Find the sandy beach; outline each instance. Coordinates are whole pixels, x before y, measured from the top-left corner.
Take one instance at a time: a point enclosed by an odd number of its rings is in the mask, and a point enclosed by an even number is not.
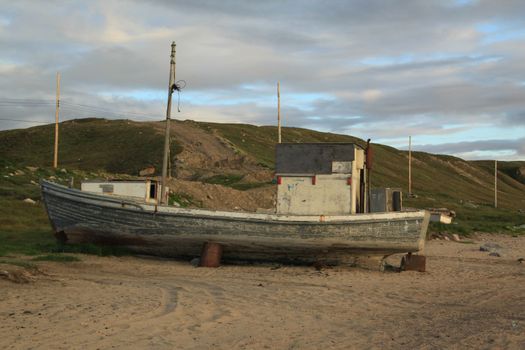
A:
[[[69,263],[38,262],[39,271],[31,274],[29,283],[16,283],[0,278],[0,348],[5,349],[110,349],[148,348],[157,349],[363,349],[369,348],[408,349],[525,349],[525,263],[517,260],[525,255],[525,238],[483,235],[470,244],[438,240],[427,242],[427,272],[383,272],[344,267],[327,268],[319,271],[312,267],[267,265],[225,266],[215,269],[193,267],[188,262],[134,257],[100,257],[79,255],[82,261]],[[480,245],[488,242],[500,245],[501,258],[479,250]],[[399,257],[390,257],[391,263],[399,263]]]

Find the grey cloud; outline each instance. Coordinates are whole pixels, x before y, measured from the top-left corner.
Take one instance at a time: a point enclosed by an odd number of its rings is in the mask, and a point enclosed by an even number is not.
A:
[[[483,40],[496,34],[479,32],[476,27],[487,23],[502,26],[512,33],[525,25],[525,3],[521,1],[476,1],[460,7],[455,1],[309,1],[165,1],[23,2],[0,1],[9,21],[0,21],[0,96],[54,99],[54,74],[59,69],[62,73],[64,98],[75,102],[162,116],[164,101],[142,101],[118,96],[119,92],[146,89],[164,91],[166,87],[170,41],[177,40],[177,78],[188,81],[187,91],[215,96],[211,100],[235,100],[228,107],[217,103],[183,99],[187,117],[269,124],[274,124],[275,110],[269,103],[260,103],[261,99],[275,100],[275,81],[280,80],[283,88],[282,103],[288,125],[305,126],[338,132],[368,133],[376,137],[391,137],[399,124],[421,136],[464,131],[465,125],[474,128],[490,125],[508,127],[524,126],[525,56],[523,37],[515,36],[506,40],[487,43]],[[0,113],[25,119],[43,118],[47,112],[23,106],[17,110],[0,108]],[[286,92],[298,95],[306,93],[332,97],[305,100],[305,108],[287,104]],[[251,90],[246,85],[256,85],[262,88]],[[3,123],[0,129],[14,127]]]
[[[124,47],[117,47],[113,46],[94,50],[79,59],[76,64],[62,73],[72,81],[77,81],[76,86],[110,88],[114,87],[121,88],[125,87],[129,89],[146,88],[160,88],[160,83],[167,79],[163,71],[158,69],[158,65],[154,65],[151,59],[143,55],[138,54]]]
[[[525,156],[525,138],[521,138],[514,140],[497,139],[478,141],[469,141],[453,143],[448,143],[433,145],[418,145],[414,146],[414,149],[434,153],[454,154],[478,151],[504,151],[509,150],[513,151],[520,156]]]

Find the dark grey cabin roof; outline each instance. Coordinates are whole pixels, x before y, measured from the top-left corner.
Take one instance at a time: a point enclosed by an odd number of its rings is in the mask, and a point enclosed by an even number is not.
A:
[[[276,145],[276,158],[275,169],[276,173],[287,174],[332,174],[332,161],[346,162],[345,161],[354,161],[354,148],[361,148],[360,146],[352,143],[282,143]]]

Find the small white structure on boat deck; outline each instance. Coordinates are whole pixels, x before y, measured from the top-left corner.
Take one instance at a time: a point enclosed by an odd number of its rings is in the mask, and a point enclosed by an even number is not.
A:
[[[345,215],[365,212],[366,205],[365,164],[365,156],[364,151],[360,146],[350,143],[281,143],[276,145],[276,161],[277,197],[276,212],[280,214],[301,215]]]
[[[81,183],[81,191],[96,193],[138,200],[156,204],[159,203],[162,185],[157,180],[146,179],[148,180],[86,180]],[[170,191],[167,187],[166,197]]]

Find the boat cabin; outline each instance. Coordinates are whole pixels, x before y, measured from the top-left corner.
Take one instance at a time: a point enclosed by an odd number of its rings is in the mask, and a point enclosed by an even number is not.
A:
[[[148,179],[146,180],[86,180],[81,183],[81,190],[83,191],[95,193],[115,196],[144,201],[148,203],[158,204],[160,202],[161,184],[155,180]],[[169,191],[165,191],[166,195],[170,192]]]
[[[279,143],[276,147],[277,206],[275,211],[279,214],[302,215],[345,215],[365,212],[366,205],[365,170],[365,153],[363,148],[353,143]]]

